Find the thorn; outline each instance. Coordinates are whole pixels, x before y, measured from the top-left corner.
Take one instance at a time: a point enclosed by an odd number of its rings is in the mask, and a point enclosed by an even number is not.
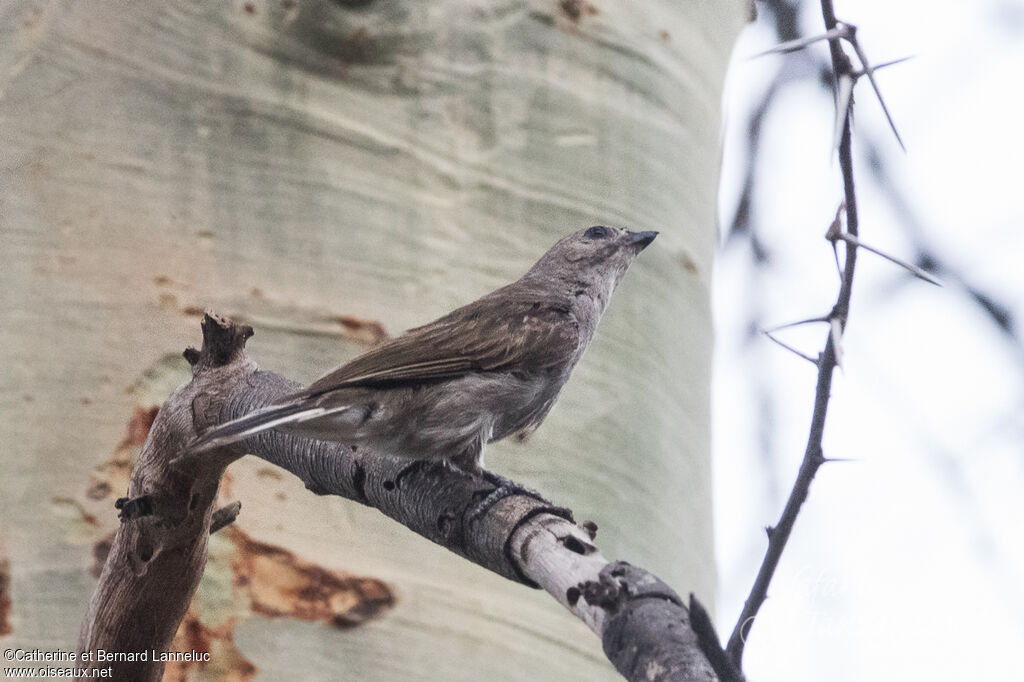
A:
[[[875,72],[888,67],[902,63],[915,58],[915,55],[907,55],[909,56],[902,57],[878,64],[873,66],[871,70]],[[851,74],[855,78],[859,78],[867,74],[867,70],[862,68],[861,70],[856,71]]]
[[[855,78],[847,74],[842,74],[839,79],[836,100],[836,106],[832,146],[831,153],[837,154],[845,125],[847,123]]]
[[[841,282],[843,277],[843,273],[842,268],[840,264],[838,254],[838,250],[834,241],[832,241],[832,246],[835,264],[837,269],[837,273]]]
[[[843,356],[842,343],[842,326],[838,317],[833,317],[830,321],[831,328],[830,333],[832,339],[835,361],[837,366],[843,369],[842,356]]]
[[[772,341],[789,351],[817,366],[818,366],[818,360],[792,347],[776,338],[767,330],[762,330],[761,333],[768,337]]]
[[[795,39],[781,43],[769,49],[751,56],[747,59],[754,59],[771,54],[779,54],[791,52],[802,49],[816,42],[838,38],[846,38],[850,35],[846,24],[839,23],[836,27],[825,33],[814,36]]]
[[[862,458],[838,458],[822,457],[822,463],[843,462],[849,462],[860,463],[864,461]]]
[[[868,78],[878,100],[889,125],[901,149],[906,153],[906,148],[897,129],[881,93],[880,89],[874,76],[874,70],[868,62],[866,55],[855,38],[855,32],[851,30],[847,39],[852,46],[862,64],[862,69],[864,73]]]
[[[841,281],[843,277],[843,269],[839,262],[838,251],[835,241],[842,235],[842,217],[845,211],[846,205],[844,199],[839,205],[834,218],[826,232],[825,238],[831,242],[832,246],[835,264],[837,269],[837,273]]]
[[[863,242],[858,238],[852,235],[844,233],[839,233],[836,238],[841,239],[877,255],[905,269],[916,277],[934,285],[941,287],[943,286],[941,281],[926,271],[916,266],[888,254]]]
[[[846,207],[845,200],[838,205],[833,221],[830,224],[826,232],[825,238],[828,240],[833,242],[841,237],[843,233],[842,226],[842,218]]]
[[[787,323],[769,329],[761,330],[765,333],[773,333],[785,329],[814,323],[827,322],[828,318],[824,316],[820,316],[818,317],[808,318],[793,322]]]
[[[775,528],[771,526],[765,526],[764,528],[766,535],[770,541],[775,531]]]

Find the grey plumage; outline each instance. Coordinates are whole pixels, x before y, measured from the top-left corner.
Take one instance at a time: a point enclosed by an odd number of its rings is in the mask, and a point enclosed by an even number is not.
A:
[[[634,232],[597,225],[571,234],[558,241],[522,278],[423,326],[417,327],[374,348],[308,386],[270,406],[210,429],[192,443],[189,450],[197,452],[238,442],[272,427],[299,435],[366,446],[372,450],[415,459],[444,459],[468,471],[479,469],[485,444],[537,426],[547,415],[591,339],[611,295],[635,255],[652,242],[657,232]]]

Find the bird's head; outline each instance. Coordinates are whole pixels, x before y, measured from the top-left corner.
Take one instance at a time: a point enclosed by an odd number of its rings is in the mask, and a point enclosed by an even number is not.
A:
[[[601,226],[592,226],[568,235],[557,242],[531,269],[528,276],[554,282],[559,281],[599,299],[606,305],[609,297],[636,255],[652,242],[659,233],[654,231],[635,232],[620,228]]]

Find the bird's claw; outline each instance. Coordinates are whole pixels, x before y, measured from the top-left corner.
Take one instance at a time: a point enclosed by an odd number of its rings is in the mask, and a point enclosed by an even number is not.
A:
[[[493,472],[482,470],[481,474],[484,479],[496,487],[470,511],[468,519],[471,522],[478,520],[497,503],[503,499],[515,495],[522,495],[536,499],[550,506],[550,501],[543,497],[540,493]]]

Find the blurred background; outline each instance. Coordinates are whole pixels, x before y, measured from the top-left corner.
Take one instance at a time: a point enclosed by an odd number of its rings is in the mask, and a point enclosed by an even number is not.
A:
[[[855,89],[853,144],[863,241],[932,271],[946,286],[934,287],[864,250],[859,257],[842,371],[836,373],[824,444],[826,456],[856,460],[822,467],[746,647],[745,668],[750,680],[924,680],[1015,679],[1021,667],[1016,653],[1024,639],[1024,505],[1024,350],[1020,336],[1024,284],[1020,158],[1024,155],[1024,3],[1013,0],[966,2],[861,2],[836,2],[837,17],[858,26],[858,38],[874,64],[912,55],[913,59],[876,74],[908,152],[902,153],[865,78]],[[782,41],[824,32],[819,2],[757,2],[760,17],[743,31],[733,53],[726,86],[724,152],[720,195],[721,237],[713,288],[716,334],[713,441],[716,539],[720,573],[719,627],[727,633],[737,618],[765,549],[764,527],[777,521],[804,451],[813,400],[815,367],[767,340],[758,330],[828,313],[839,286],[832,250],[824,235],[842,198],[839,166],[830,150],[834,112],[826,44],[788,55],[747,58]],[[824,347],[825,327],[812,325],[779,332],[778,337],[813,357]]]

